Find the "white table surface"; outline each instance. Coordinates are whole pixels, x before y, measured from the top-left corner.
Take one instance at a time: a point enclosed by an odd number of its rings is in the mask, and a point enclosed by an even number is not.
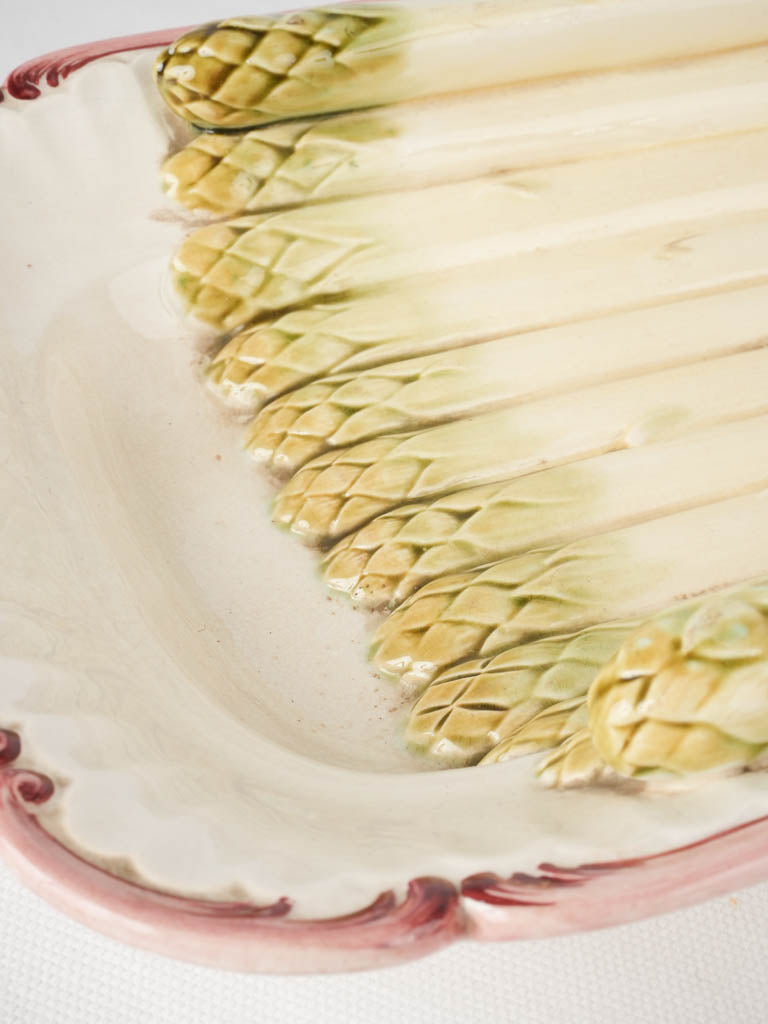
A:
[[[30,893],[0,864],[0,1024],[276,1024],[391,1024],[554,1024],[763,1024],[768,1018],[768,884],[660,918],[606,931],[561,939],[490,946],[464,943],[420,962],[379,972],[315,978],[247,977],[179,964],[121,946],[86,930],[53,911]],[[39,0],[34,3],[5,0],[0,38],[0,77],[24,60],[75,43],[269,9],[259,0],[248,10],[234,9],[227,0]]]

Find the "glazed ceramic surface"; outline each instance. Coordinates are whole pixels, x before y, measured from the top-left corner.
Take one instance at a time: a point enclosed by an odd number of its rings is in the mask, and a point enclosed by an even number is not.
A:
[[[269,487],[234,444],[231,415],[203,398],[198,355],[211,337],[202,327],[196,344],[170,286],[167,261],[196,221],[159,193],[158,166],[189,137],[154,93],[150,70],[161,37],[118,43],[68,54],[66,79],[56,57],[10,78],[0,108],[0,181],[5,225],[2,408],[5,447],[1,475],[6,513],[0,528],[3,569],[0,711],[5,759],[0,784],[0,841],[11,862],[47,898],[100,929],[153,949],[200,961],[251,970],[330,970],[381,964],[422,954],[462,935],[493,939],[542,935],[604,925],[675,906],[767,877],[768,779],[757,772],[666,797],[601,790],[560,793],[542,789],[527,760],[448,772],[435,772],[404,747],[405,704],[390,684],[371,673],[365,658],[373,623],[327,596],[317,580],[312,555],[269,524]]]

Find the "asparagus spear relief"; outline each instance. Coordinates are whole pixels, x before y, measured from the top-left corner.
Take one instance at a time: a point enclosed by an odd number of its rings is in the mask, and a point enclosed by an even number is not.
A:
[[[763,491],[664,517],[556,548],[532,551],[471,572],[442,577],[424,586],[385,619],[374,636],[374,664],[381,670],[400,679],[409,690],[421,690],[442,669],[477,653],[490,654],[541,636],[573,632],[591,625],[643,616],[687,598],[768,576],[768,551],[757,549],[753,537],[758,536],[768,503],[768,494]]]
[[[375,519],[338,542],[323,559],[325,583],[367,608],[396,607],[423,585],[446,574],[459,572],[533,549],[560,544],[638,522],[768,487],[768,416],[758,416],[695,432],[677,439],[606,454],[498,484],[461,490],[421,504],[403,505]],[[751,451],[755,460],[734,458],[734,451]]]
[[[290,475],[313,457],[332,449],[356,444],[382,434],[410,431],[555,394],[565,394],[604,381],[633,376],[678,365],[689,365],[694,374],[697,362],[766,345],[765,326],[768,321],[768,288],[764,285],[736,294],[729,292],[535,332],[528,332],[435,355],[390,363],[368,370],[326,377],[274,401],[250,424],[245,441],[250,452],[277,474]]]
[[[631,779],[672,781],[691,777],[765,769],[768,744],[768,594],[764,585],[720,594],[702,603],[658,615],[632,632],[590,685],[586,705],[586,724],[572,732],[539,766],[539,775],[548,785],[571,786],[592,782]],[[504,758],[511,745],[503,744],[497,756]],[[495,750],[485,759],[498,760]]]
[[[596,676],[638,624],[629,622],[599,626],[574,634],[544,639],[512,647],[495,656],[466,661],[439,674],[416,702],[409,717],[406,738],[411,747],[444,765],[457,766],[474,763],[518,734],[542,715],[565,704],[585,709],[567,718],[579,723],[586,711],[586,693]],[[540,749],[555,745],[564,733],[565,723],[548,718],[544,729],[541,721],[535,727]],[[531,743],[534,734],[528,731],[522,738]]]
[[[163,163],[160,183],[169,196],[189,208],[224,215],[261,212],[324,200],[387,192],[393,189],[419,188],[501,172],[533,168],[673,143],[685,138],[726,135],[768,127],[768,85],[764,72],[767,48],[758,46],[745,53],[693,57],[674,64],[572,77],[566,81],[499,86],[485,90],[480,104],[472,93],[454,93],[437,102],[426,100],[312,119],[286,121],[247,132],[201,134]]]
[[[768,348],[704,361],[693,369],[684,367],[600,385],[453,422],[415,433],[387,435],[318,457],[299,470],[280,491],[274,507],[274,518],[310,543],[325,544],[361,527],[370,519],[400,505],[448,493],[482,482],[499,482],[584,459],[684,435],[697,429],[762,414],[768,408],[763,380],[768,367]]]
[[[190,313],[223,334],[207,378],[228,404],[256,417],[247,430],[250,453],[288,479],[274,507],[277,521],[326,549],[325,581],[364,605],[394,609],[377,631],[374,662],[419,697],[408,724],[408,743],[443,764],[496,763],[555,745],[540,774],[546,782],[565,785],[758,765],[766,737],[730,720],[716,688],[744,707],[765,704],[762,590],[756,586],[698,615],[756,640],[749,651],[716,655],[739,662],[736,680],[698,662],[715,657],[688,643],[690,598],[768,575],[763,541],[767,404],[764,398],[768,218],[765,48],[768,12],[763,2],[608,0],[598,6],[535,0],[529,4],[405,7],[373,4],[231,20],[189,33],[160,56],[156,69],[159,90],[174,112],[206,132],[164,163],[167,192],[189,207],[233,218],[189,235],[174,259],[174,281]],[[626,668],[645,630],[665,657],[652,669],[658,708]],[[708,679],[698,718],[684,700]]]
[[[494,338],[657,306],[737,290],[768,281],[768,215],[736,215],[718,222],[688,222],[638,231],[627,237],[592,240],[428,275],[416,280],[394,282],[372,291],[300,308],[239,331],[211,357],[209,380],[215,391],[235,409],[254,412],[274,398],[302,384],[329,374],[354,372],[403,359],[474,344]]]
[[[429,288],[429,277],[491,261],[504,262],[513,281],[527,252],[560,253],[568,244],[615,239],[660,225],[689,225],[699,232],[739,214],[758,214],[768,208],[768,188],[761,170],[768,162],[768,130],[659,147],[603,159],[598,176],[589,161],[471,181],[303,207],[271,215],[244,217],[200,228],[185,239],[173,261],[174,283],[192,315],[225,331],[283,308],[339,294],[355,294],[393,282],[415,280],[416,287]]]
[[[706,17],[701,17],[702,0],[677,0],[673,8],[659,0],[604,0],[597,18],[584,3],[535,0],[524,5],[468,3],[410,6],[385,3],[359,3],[291,12],[275,17],[234,18],[204,26],[182,36],[156,59],[155,74],[159,91],[174,112],[203,128],[245,128],[286,119],[382,105],[442,93],[466,91],[499,84],[727,50],[768,38],[768,14],[761,0],[722,0],[706,3]]]

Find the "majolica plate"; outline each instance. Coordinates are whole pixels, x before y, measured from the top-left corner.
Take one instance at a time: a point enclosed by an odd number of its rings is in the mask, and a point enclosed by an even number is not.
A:
[[[610,67],[612,108],[594,117],[595,85],[588,73],[490,104],[502,120],[518,105],[520,169],[495,154],[483,179],[456,124],[478,127],[459,99],[442,122],[455,158],[436,186],[455,216],[430,245],[420,189],[432,180],[423,150],[387,150],[377,165],[338,157],[319,185],[292,171],[271,180],[278,205],[316,189],[318,202],[276,216],[296,247],[280,267],[321,260],[323,272],[302,279],[270,269],[269,286],[241,286],[273,241],[260,222],[242,220],[224,242],[211,215],[259,215],[253,179],[201,187],[181,149],[233,166],[233,143],[198,135],[159,95],[152,77],[157,56],[182,30],[76,47],[26,64],[7,78],[0,103],[0,193],[3,197],[2,556],[0,847],[11,866],[52,904],[111,936],[182,959],[247,971],[334,971],[384,965],[424,955],[460,938],[486,941],[556,935],[655,914],[768,878],[768,778],[760,771],[710,775],[699,785],[685,775],[703,748],[668,744],[651,763],[623,742],[615,760],[628,782],[589,768],[591,785],[558,789],[536,774],[531,734],[518,735],[490,676],[511,671],[503,652],[618,619],[632,637],[591,702],[596,744],[651,713],[620,689],[644,647],[684,635],[662,668],[690,654],[717,664],[740,700],[746,683],[730,669],[764,651],[766,545],[754,526],[764,520],[764,327],[759,327],[765,280],[765,54],[751,39],[731,38],[712,56],[705,31],[689,44],[708,65],[682,69],[672,46],[654,61],[651,37],[632,37],[648,67],[639,95],[632,75]],[[550,625],[551,597],[519,589],[553,565],[552,546],[564,543],[552,507],[588,520],[569,586],[557,599],[570,612]],[[676,706],[664,728],[727,732],[728,757],[762,768],[763,720],[747,738],[712,698],[699,717]],[[280,387],[264,375],[264,316],[289,349],[307,312],[293,288],[308,280],[319,362],[309,374],[296,346],[280,362]],[[425,513],[433,519],[490,515],[473,541],[418,541],[421,560],[406,560],[391,538]],[[323,486],[350,474],[343,451],[354,451],[354,478],[372,465],[400,486],[408,458],[420,468],[406,490],[360,504]],[[411,359],[402,325],[429,293],[444,317],[430,320],[417,369],[378,372],[372,344],[391,344],[387,367]],[[403,115],[354,115],[346,142],[420,136],[427,106]],[[410,282],[376,291],[386,262],[379,249],[368,259],[353,209],[380,243],[397,218],[410,229],[397,266]],[[740,590],[720,617],[713,647],[712,618],[657,618],[713,589],[707,573]],[[249,420],[246,448],[285,477],[275,517],[324,549],[320,581],[315,553],[269,522],[274,485],[239,446],[239,420]],[[358,288],[368,321],[339,358],[328,320]],[[521,208],[514,242],[496,235],[487,189],[499,189]],[[494,371],[510,316],[521,373],[514,388]],[[654,564],[644,604],[614,585],[626,568]],[[583,732],[584,693],[559,683],[534,711],[568,700]],[[745,1],[716,30],[754,32],[761,5]],[[233,236],[251,245],[242,274],[220,288]],[[433,341],[468,327],[467,308],[485,310],[469,347]],[[548,767],[556,782],[585,757],[573,744]],[[311,401],[333,428],[297,428]],[[469,303],[455,300],[461,272],[475,260]],[[708,509],[727,500],[729,532],[722,539]],[[578,360],[562,360],[571,324],[580,323]],[[475,255],[477,240],[513,263],[483,264]],[[517,541],[510,543],[510,507],[528,507]],[[644,464],[646,445],[666,454],[664,475]],[[515,588],[515,614],[498,615],[498,592]],[[617,162],[595,190],[589,160]],[[698,150],[666,166],[681,133]],[[400,407],[388,397],[403,384],[419,386]],[[621,426],[623,445],[605,443],[610,417]],[[566,741],[580,738],[567,715],[555,724]],[[600,128],[618,132],[620,154],[606,148]],[[675,784],[655,783],[655,767],[679,773]],[[527,576],[516,577],[522,552],[534,547]],[[387,183],[402,169],[397,211]],[[329,239],[354,259],[328,258]],[[621,268],[595,286],[595,268]],[[461,434],[468,407],[479,431]],[[445,497],[476,489],[460,508]],[[744,294],[737,316],[723,295]],[[622,514],[615,495],[642,512]],[[399,605],[382,625],[380,605]],[[328,146],[313,123],[309,142]],[[359,416],[360,393],[374,412]],[[200,269],[202,243],[214,256]],[[591,220],[577,210],[595,199]]]

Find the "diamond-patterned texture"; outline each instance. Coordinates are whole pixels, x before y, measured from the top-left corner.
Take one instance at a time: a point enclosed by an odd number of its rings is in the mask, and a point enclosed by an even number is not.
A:
[[[159,89],[173,111],[196,125],[230,128],[248,127],[284,116],[318,113],[314,105],[319,86],[350,82],[359,63],[375,64],[375,59],[356,52],[356,45],[377,28],[391,21],[393,33],[397,22],[397,11],[373,13],[360,5],[352,16],[343,7],[289,12],[282,16],[233,18],[203,26],[183,35],[159,57],[155,65]]]

